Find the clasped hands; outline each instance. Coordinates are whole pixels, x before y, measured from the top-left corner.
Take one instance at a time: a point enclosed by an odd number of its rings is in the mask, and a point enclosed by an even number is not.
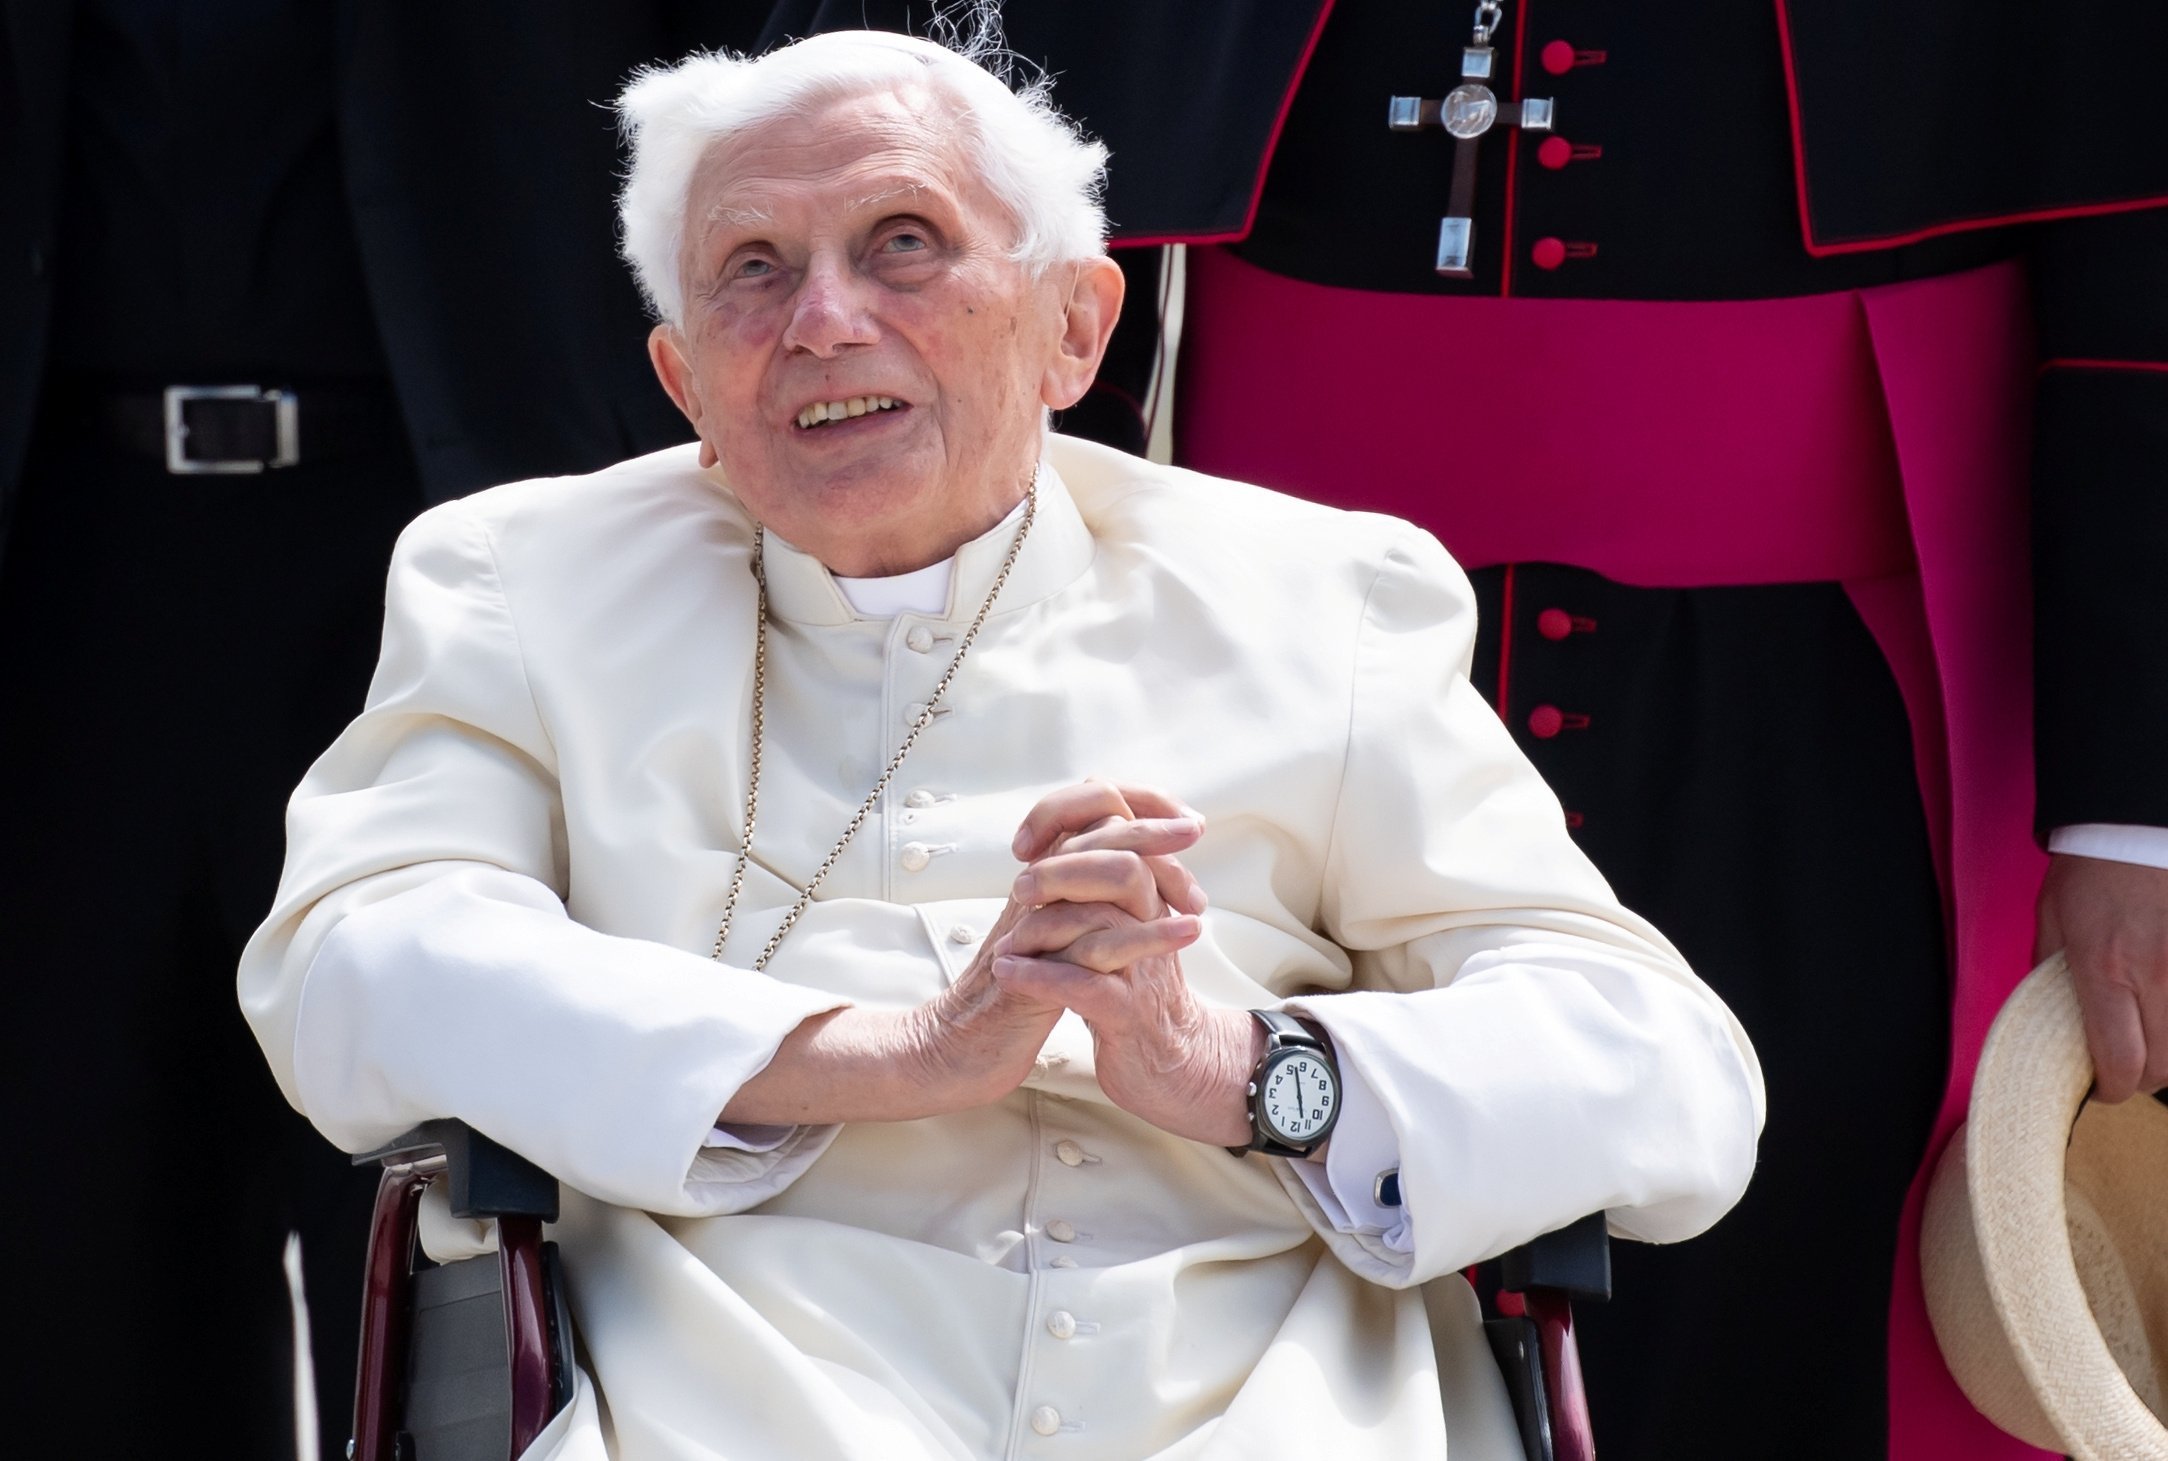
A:
[[[1203,818],[1164,793],[1092,780],[1048,794],[1028,814],[1011,849],[1025,866],[1013,883],[1004,909],[965,972],[941,994],[909,1011],[837,1010],[810,1017],[786,1038],[767,1068],[741,1086],[720,1117],[725,1123],[796,1124],[915,1119],[994,1103],[1024,1082],[1063,1011],[1075,1010],[1093,1034],[1097,1082],[1114,1104],[1176,1136],[1235,1147],[1250,1139],[1246,1083],[1263,1049],[1263,1033],[1247,1013],[1197,1001],[1184,978],[1179,953],[1200,938],[1206,895],[1178,858],[1203,836]]]

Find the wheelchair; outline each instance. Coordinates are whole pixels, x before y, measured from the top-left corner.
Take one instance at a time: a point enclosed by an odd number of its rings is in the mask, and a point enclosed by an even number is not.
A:
[[[368,1248],[350,1461],[516,1461],[572,1394],[573,1332],[555,1245],[544,1241],[541,1228],[558,1216],[558,1183],[541,1169],[458,1121],[428,1122],[354,1162],[382,1167]],[[1528,1461],[1594,1461],[1594,1445],[1573,1327],[1572,1300],[1602,1301],[1611,1293],[1605,1216],[1597,1212],[1501,1256],[1485,1335],[1502,1372]],[[438,1265],[416,1260],[422,1193],[442,1181],[452,1217],[497,1222],[498,1253]]]

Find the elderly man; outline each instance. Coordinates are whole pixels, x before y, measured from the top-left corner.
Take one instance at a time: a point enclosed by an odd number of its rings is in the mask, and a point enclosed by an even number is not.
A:
[[[581,478],[519,483],[433,510],[407,531],[392,572],[382,659],[366,708],[296,792],[284,888],[241,967],[242,999],[287,1094],[335,1142],[361,1149],[429,1116],[459,1116],[556,1173],[569,1188],[558,1228],[586,1370],[537,1454],[623,1457],[1370,1457],[1512,1455],[1461,1267],[1598,1209],[1623,1236],[1671,1242],[1714,1222],[1745,1186],[1762,1112],[1758,1066],[1731,1015],[1574,851],[1556,803],[1465,680],[1473,623],[1467,584],[1434,541],[1396,520],[1329,510],[1047,435],[1045,417],[1088,389],[1121,301],[1094,199],[1104,161],[1032,90],[1019,97],[966,56],[897,35],[832,34],[750,61],[704,56],[639,79],[622,101],[635,152],[623,203],[626,249],[658,314],[653,363],[701,442]]]

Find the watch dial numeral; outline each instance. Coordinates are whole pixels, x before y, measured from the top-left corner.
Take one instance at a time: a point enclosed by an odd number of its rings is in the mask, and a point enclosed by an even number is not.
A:
[[[1328,1123],[1337,1099],[1336,1078],[1329,1066],[1312,1055],[1290,1056],[1273,1063],[1262,1084],[1260,1111],[1268,1128],[1283,1140],[1298,1143],[1313,1141]]]

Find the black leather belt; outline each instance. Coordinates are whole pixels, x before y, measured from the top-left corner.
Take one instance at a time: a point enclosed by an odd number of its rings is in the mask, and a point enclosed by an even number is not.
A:
[[[253,384],[172,386],[146,389],[101,388],[71,382],[56,387],[49,406],[70,429],[96,434],[101,440],[163,463],[171,474],[253,474],[401,445],[405,428],[389,388],[360,386],[261,387]]]

